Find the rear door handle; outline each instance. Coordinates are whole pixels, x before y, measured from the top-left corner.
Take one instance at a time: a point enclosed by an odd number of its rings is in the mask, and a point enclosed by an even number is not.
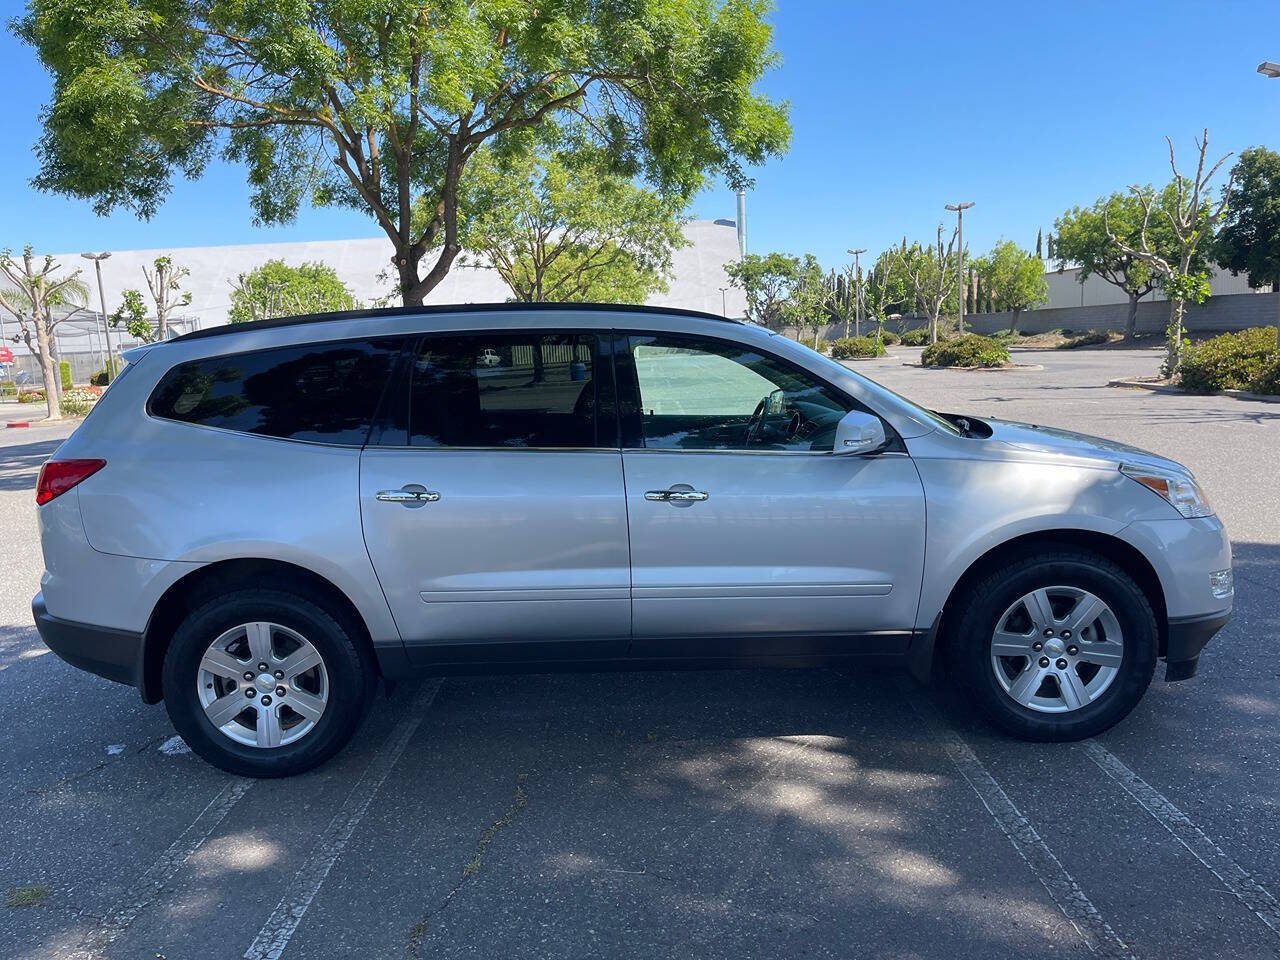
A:
[[[385,490],[379,491],[374,495],[377,501],[412,505],[439,501],[441,496],[439,492],[428,490],[420,485],[414,484],[408,484],[397,490]]]
[[[706,492],[689,489],[674,489],[647,491],[644,498],[649,501],[677,503],[689,503],[707,501],[710,495]]]

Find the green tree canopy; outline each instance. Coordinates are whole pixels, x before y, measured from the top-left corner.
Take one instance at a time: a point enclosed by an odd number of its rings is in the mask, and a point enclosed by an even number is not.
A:
[[[357,309],[361,306],[338,276],[334,268],[319,262],[308,262],[295,267],[278,259],[267,261],[249,273],[239,275],[231,293],[230,322],[235,323],[286,315]]]
[[[752,90],[776,60],[765,0],[556,0],[542,4],[516,0],[424,0],[417,2],[339,0],[310,5],[280,0],[201,0],[187,4],[162,0],[30,0],[26,15],[11,24],[53,75],[53,98],[44,110],[37,187],[91,200],[100,214],[122,206],[149,218],[164,200],[174,176],[198,177],[216,153],[246,166],[255,216],[260,223],[289,223],[304,202],[366,210],[390,239],[403,301],[417,305],[444,278],[460,251],[459,190],[464,171],[483,144],[509,140],[506,151],[533,148],[515,134],[570,115],[580,119],[620,171],[648,180],[665,195],[689,198],[715,173],[737,186],[749,182],[747,168],[786,148],[790,133],[786,109]],[[428,214],[414,224],[415,202]]]
[[[1047,301],[1048,294],[1043,262],[1033,254],[1018,247],[1016,243],[1002,240],[996,244],[990,252],[977,261],[976,267],[983,284],[989,291],[996,309],[1011,311],[1011,330],[1016,331],[1019,313]]]
[[[652,293],[666,290],[672,251],[686,244],[679,201],[642,186],[615,168],[607,152],[592,142],[580,125],[564,131],[550,126],[540,137],[541,149],[506,154],[484,147],[475,154],[464,177],[461,209],[468,214],[461,235],[462,248],[479,263],[494,267],[520,302],[551,301],[641,303]]]
[[[748,254],[740,260],[727,263],[725,270],[732,284],[742,289],[746,298],[748,320],[775,330],[789,321],[788,306],[793,289],[801,275],[801,262],[799,258],[774,252],[766,255]]]
[[[1237,273],[1246,273],[1250,284],[1256,287],[1271,283],[1274,290],[1280,290],[1280,154],[1261,147],[1243,150],[1234,169],[1223,224],[1218,236],[1214,253],[1220,266]]]

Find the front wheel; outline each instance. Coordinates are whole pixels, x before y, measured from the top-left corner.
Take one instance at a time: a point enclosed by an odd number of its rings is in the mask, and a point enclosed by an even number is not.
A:
[[[976,583],[956,619],[952,648],[955,668],[983,711],[999,727],[1018,738],[1039,741],[1068,741],[1094,736],[1123,719],[1141,699],[1154,673],[1158,639],[1156,620],[1148,599],[1131,577],[1107,558],[1086,550],[1059,549],[1013,560]]]
[[[190,614],[179,627],[166,654],[163,671],[163,696],[172,724],[190,747],[205,760],[231,773],[259,777],[287,776],[308,770],[327,760],[350,739],[362,718],[372,684],[372,668],[343,624],[310,597],[278,590],[241,589],[205,603]]]

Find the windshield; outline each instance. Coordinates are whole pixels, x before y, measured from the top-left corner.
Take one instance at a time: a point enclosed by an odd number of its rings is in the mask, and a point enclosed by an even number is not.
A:
[[[893,405],[908,408],[917,419],[953,435],[960,436],[964,434],[955,424],[934,411],[924,407],[871,379],[852,370],[839,362],[817,352],[803,344],[794,344],[806,351],[810,356],[818,359],[827,367],[833,368],[843,374],[855,377],[864,385],[867,391]]]

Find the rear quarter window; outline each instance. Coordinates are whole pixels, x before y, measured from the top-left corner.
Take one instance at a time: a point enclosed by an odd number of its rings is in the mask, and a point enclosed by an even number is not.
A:
[[[364,444],[380,399],[388,383],[402,342],[399,338],[365,341],[345,341],[301,345],[213,357],[180,364],[168,372],[154,389],[147,408],[152,417],[277,438],[357,446]]]

